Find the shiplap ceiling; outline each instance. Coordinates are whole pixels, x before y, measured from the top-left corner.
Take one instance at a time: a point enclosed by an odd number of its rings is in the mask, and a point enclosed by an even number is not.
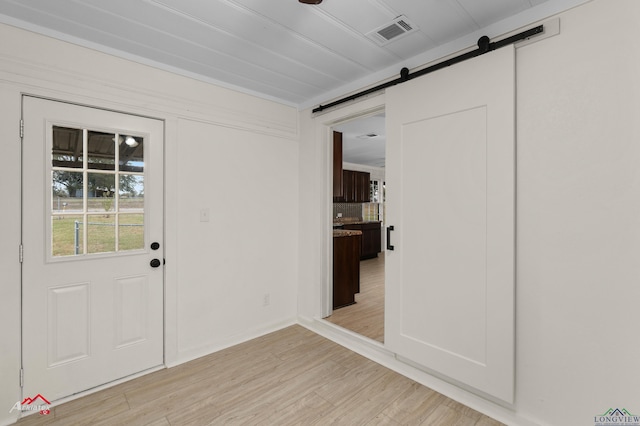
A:
[[[480,35],[498,36],[573,6],[586,0],[326,0],[316,6],[302,4],[295,0],[0,0],[0,21],[9,24],[206,81],[237,89],[301,108],[305,108],[382,79],[396,76],[402,67],[415,67],[435,58],[475,44]],[[367,34],[388,24],[400,15],[416,29],[383,45],[378,43]]]

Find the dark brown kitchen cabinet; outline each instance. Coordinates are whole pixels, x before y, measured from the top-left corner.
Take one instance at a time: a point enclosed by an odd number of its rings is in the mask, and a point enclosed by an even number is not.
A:
[[[370,202],[370,173],[347,170],[343,170],[343,133],[333,131],[333,201],[338,202],[357,203]]]
[[[360,291],[360,257],[361,237],[360,233],[344,231],[334,231],[333,244],[333,309],[335,309],[355,303],[355,294]]]
[[[372,223],[368,223],[362,224],[362,229],[363,235],[361,245],[361,259],[372,258],[376,257],[381,251],[381,226],[380,222],[376,222]]]
[[[370,173],[348,170],[343,170],[343,186],[344,202],[351,203],[359,203],[370,202]]]
[[[376,257],[381,251],[381,222],[364,222],[362,223],[344,224],[343,229],[348,230],[358,230],[362,232],[360,255],[360,259],[367,259]]]
[[[344,202],[343,181],[343,146],[342,133],[333,131],[333,202]]]
[[[356,175],[357,183],[356,182],[357,197],[356,195],[357,201],[355,202],[370,202],[370,173],[362,172],[357,172],[357,177]]]
[[[349,170],[343,170],[343,201],[348,203],[352,202],[356,202],[356,198],[355,175],[356,172]]]

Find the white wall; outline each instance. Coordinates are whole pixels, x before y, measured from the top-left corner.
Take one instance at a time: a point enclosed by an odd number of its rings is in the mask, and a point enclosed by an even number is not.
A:
[[[640,413],[640,341],[637,337],[640,317],[640,40],[636,35],[640,16],[640,3],[632,0],[614,1],[598,0],[561,15],[561,35],[522,48],[517,51],[518,200],[517,229],[517,399],[519,412],[550,424],[592,424],[593,417],[612,407],[626,408],[634,414]]]
[[[256,137],[255,133],[217,126],[193,120],[181,119],[178,124],[179,140],[194,142],[183,144],[178,153],[178,181],[184,184],[177,189],[177,204],[180,237],[178,241],[177,259],[180,267],[176,281],[178,285],[177,310],[179,359],[192,358],[237,341],[239,336],[261,334],[274,326],[274,322],[294,321],[296,316],[297,240],[297,146],[293,141],[271,136]],[[202,208],[210,208],[211,222],[199,222],[199,213]],[[265,295],[269,300],[269,306],[263,307]]]
[[[640,2],[633,0],[597,0],[560,14],[560,34],[517,49],[517,158],[516,401],[513,407],[504,408],[479,399],[400,364],[390,356],[357,344],[353,346],[424,382],[436,384],[453,396],[512,424],[593,424],[593,417],[612,407],[627,408],[632,414],[640,413],[640,340],[637,336],[640,323],[640,82],[640,39],[636,36],[640,13]],[[324,125],[357,112],[359,105],[352,105],[313,118],[308,110],[302,116],[300,184],[318,191],[315,195],[301,193],[301,219],[311,231],[303,238],[301,230],[300,315],[319,331],[324,326],[309,319],[320,315],[323,277],[319,272],[326,262],[325,216],[321,214],[326,204],[327,140]],[[373,99],[361,101],[362,109],[372,108]]]
[[[164,119],[166,124],[165,150],[166,258],[166,364],[174,365],[295,322],[298,237],[298,171],[296,165],[298,154],[298,112],[293,108],[189,79],[7,26],[0,26],[0,84],[0,142],[2,154],[0,236],[0,425],[15,420],[8,410],[21,398],[18,377],[20,365],[20,265],[18,261],[18,248],[20,241],[20,151],[19,136],[21,92]],[[210,208],[210,222],[199,222],[201,208]],[[263,307],[263,298],[268,293],[270,305]]]

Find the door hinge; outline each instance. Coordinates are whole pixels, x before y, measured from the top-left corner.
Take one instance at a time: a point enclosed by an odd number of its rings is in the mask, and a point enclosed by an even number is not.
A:
[[[24,122],[21,118],[20,123],[20,138],[23,138],[24,136]]]
[[[22,367],[20,370],[20,387],[23,388],[24,386],[24,370]]]
[[[19,246],[19,262],[22,263],[23,263],[23,246],[21,243]]]

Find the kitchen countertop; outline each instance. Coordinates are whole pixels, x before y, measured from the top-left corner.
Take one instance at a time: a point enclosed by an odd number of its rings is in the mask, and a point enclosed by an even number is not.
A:
[[[334,219],[333,225],[335,226],[354,224],[364,224],[377,223],[381,223],[381,221],[376,221],[364,220],[357,218],[342,218],[338,219]]]
[[[333,236],[334,238],[339,237],[348,237],[353,236],[362,235],[362,231],[356,230],[352,230],[334,229],[333,232]]]

